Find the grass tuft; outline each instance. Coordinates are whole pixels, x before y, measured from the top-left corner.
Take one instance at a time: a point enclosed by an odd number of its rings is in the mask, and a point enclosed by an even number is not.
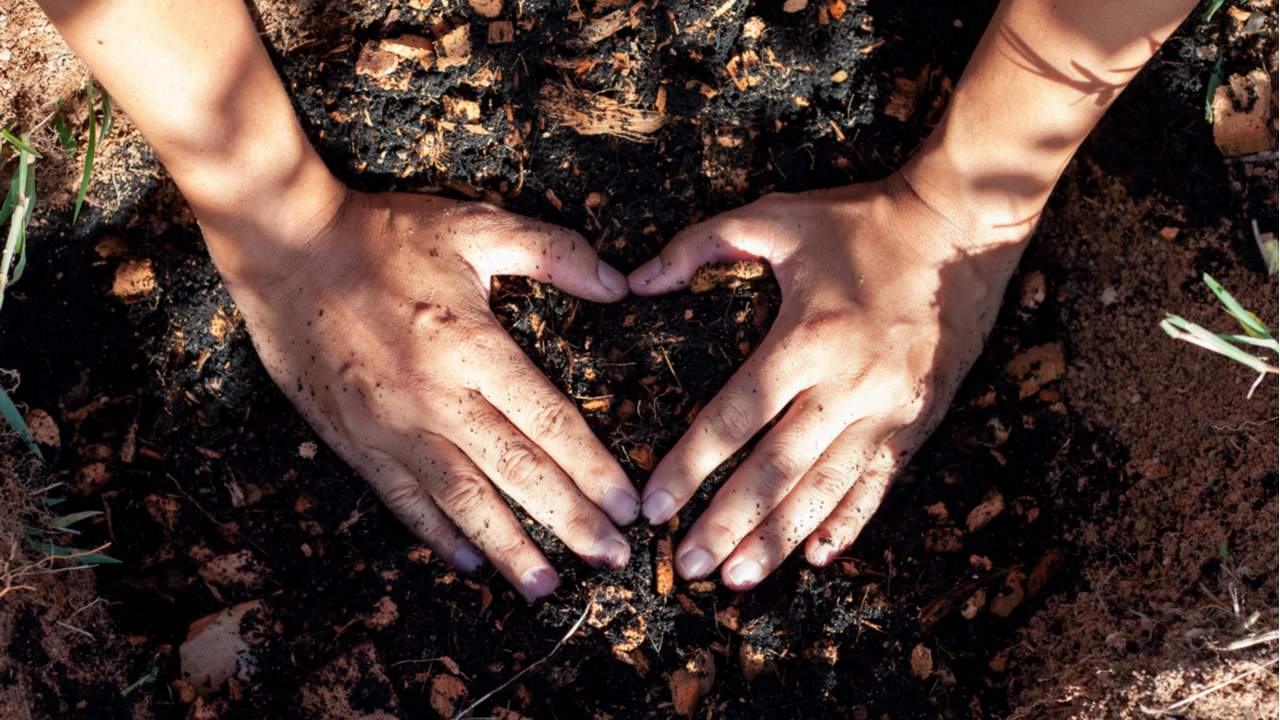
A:
[[[1262,348],[1280,357],[1280,344],[1256,315],[1245,308],[1209,274],[1204,273],[1203,280],[1230,316],[1234,318],[1244,331],[1244,334],[1214,333],[1175,314],[1168,314],[1159,326],[1169,336],[1209,350],[1248,367],[1259,374],[1248,394],[1249,398],[1267,374],[1280,374],[1280,368],[1275,361],[1248,352],[1245,348]]]

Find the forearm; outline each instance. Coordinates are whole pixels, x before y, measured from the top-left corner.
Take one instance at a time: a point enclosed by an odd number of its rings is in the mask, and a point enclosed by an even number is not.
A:
[[[156,0],[38,0],[61,34],[146,137],[205,227],[212,255],[224,272],[238,275],[275,260],[280,248],[304,240],[340,201],[344,187],[332,176],[308,143],[242,0],[204,0],[200,2],[160,2]]]
[[[1194,0],[1003,0],[961,77],[944,118],[904,170],[904,175],[922,198],[950,217],[964,218],[966,234],[986,242],[1022,241],[1028,235],[1062,170],[1114,99],[1196,4]]]

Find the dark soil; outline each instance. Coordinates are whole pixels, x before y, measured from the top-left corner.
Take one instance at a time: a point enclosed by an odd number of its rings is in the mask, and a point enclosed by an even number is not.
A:
[[[1085,420],[1052,382],[1023,395],[1007,363],[1028,348],[1055,343],[1072,356],[1071,307],[1024,299],[1023,279],[1035,272],[1053,288],[1075,281],[1064,259],[1033,246],[987,347],[938,429],[847,557],[822,571],[794,558],[753,593],[736,594],[714,582],[685,584],[662,596],[654,584],[657,546],[689,523],[738,458],[726,463],[670,528],[632,527],[633,559],[628,569],[603,573],[586,568],[537,527],[530,528],[565,576],[557,596],[531,609],[497,577],[464,579],[415,543],[354,474],[319,442],[265,374],[203,249],[196,225],[170,183],[135,184],[88,232],[54,221],[33,243],[27,275],[0,319],[0,336],[23,380],[18,400],[49,412],[61,425],[61,449],[47,448],[52,477],[79,491],[67,507],[106,510],[82,542],[108,541],[124,564],[96,572],[113,617],[139,648],[123,675],[136,680],[160,657],[160,679],[139,692],[157,717],[185,717],[176,650],[192,621],[241,601],[263,597],[275,620],[259,674],[204,705],[226,717],[292,717],[306,708],[300,688],[336,658],[356,654],[352,708],[423,719],[441,715],[439,677],[451,674],[466,687],[457,710],[545,655],[589,607],[588,625],[547,662],[477,708],[478,717],[669,717],[671,676],[708,651],[715,674],[697,717],[983,717],[1009,714],[1010,650],[1046,598],[1075,590],[1090,548],[1074,530],[1090,516],[1113,512],[1121,500],[1096,488],[1123,488],[1133,481],[1129,451],[1107,428]],[[811,3],[802,13],[783,13],[779,2],[604,4],[598,11],[539,0],[507,3],[503,17],[517,21],[513,43],[488,44],[486,22],[462,3],[261,3],[259,19],[308,131],[331,168],[356,188],[434,191],[486,200],[584,232],[611,263],[630,270],[687,224],[776,190],[800,190],[878,178],[906,158],[934,121],[991,11],[992,3]],[[779,301],[772,281],[607,306],[582,302],[523,278],[496,281],[492,307],[534,360],[572,398],[638,483],[763,337]],[[1194,52],[1212,29],[1189,22],[1122,98],[1069,172],[1070,194],[1055,196],[1043,225],[1094,196],[1093,173],[1122,179],[1133,201],[1159,195],[1186,232],[1263,217],[1275,232],[1275,189],[1260,181],[1234,189],[1202,116],[1203,83],[1213,66]],[[661,129],[635,137],[583,135],[559,124],[540,97],[548,84],[568,85],[666,115]],[[354,71],[364,45],[397,34],[439,35],[470,25],[472,57],[465,65],[427,72],[407,62],[389,84]],[[160,289],[139,302],[125,305],[107,292],[123,259],[151,259]],[[1194,268],[1265,276],[1250,238],[1233,236]],[[210,558],[243,551],[252,555],[256,579],[241,585],[204,582],[198,572]],[[100,718],[123,714],[116,700],[49,706],[50,689],[36,688],[45,716]],[[638,19],[593,45],[583,41],[583,21],[619,9]],[[960,606],[981,589],[992,600],[1023,592],[1006,617],[987,610],[965,620]],[[964,529],[969,510],[998,493],[1006,510],[976,533]],[[1196,274],[1185,273],[1176,296],[1146,299],[1156,306],[1201,303]],[[384,597],[399,610],[389,625],[366,621]],[[110,480],[89,488],[84,467],[104,461]],[[928,652],[931,667],[913,673],[912,659]],[[114,236],[122,253],[99,245]]]

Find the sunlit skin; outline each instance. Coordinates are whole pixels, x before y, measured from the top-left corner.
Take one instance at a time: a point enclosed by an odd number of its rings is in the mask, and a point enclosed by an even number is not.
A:
[[[394,514],[445,560],[470,573],[489,561],[530,602],[555,591],[559,576],[517,522],[500,489],[593,566],[621,566],[631,553],[618,529],[643,513],[652,523],[668,520],[714,469],[774,418],[779,418],[681,539],[676,566],[687,579],[719,572],[731,588],[753,588],[800,545],[809,563],[825,565],[850,545],[875,511],[891,482],[940,419],[991,328],[1004,289],[1055,181],[1075,150],[1125,85],[1195,4],[1189,0],[1005,0],[998,9],[935,131],[902,170],[882,181],[794,195],[772,195],[688,228],[627,277],[599,260],[588,242],[575,233],[486,206],[415,195],[355,193],[335,179],[309,144],[241,0],[165,4],[147,0],[38,0],[60,31],[149,141],[195,212],[210,250],[268,371],[325,441],[367,479]],[[488,310],[489,280],[495,274],[526,274],[596,303],[681,290],[702,262],[750,257],[769,261],[782,289],[783,305],[766,339],[653,471],[641,497],[574,408],[522,354]]]

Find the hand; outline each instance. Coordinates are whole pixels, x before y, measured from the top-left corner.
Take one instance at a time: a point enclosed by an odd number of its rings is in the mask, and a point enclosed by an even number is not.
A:
[[[503,491],[580,556],[592,564],[621,567],[629,561],[630,547],[614,525],[632,522],[638,514],[638,497],[622,468],[593,435],[573,405],[527,359],[491,313],[487,299],[493,274],[525,274],[592,301],[613,302],[627,294],[625,277],[598,259],[592,247],[576,233],[504,212],[492,206],[405,194],[367,195],[347,191],[325,227],[286,260],[247,263],[219,262],[267,370],[326,442],[369,481],[391,511],[440,556],[467,573],[479,569],[485,556],[530,601],[551,593],[559,578],[497,491]],[[225,247],[215,228],[205,227],[211,247]]]
[[[699,265],[714,261],[762,258],[772,265],[783,299],[776,321],[761,345],[700,414],[654,471],[644,490],[643,511],[652,524],[668,521],[710,473],[776,417],[782,415],[717,493],[675,552],[678,571],[687,579],[702,578],[719,566],[726,585],[741,591],[756,586],[803,540],[808,561],[824,566],[853,541],[883,498],[891,479],[942,418],[959,383],[981,350],[1023,242],[989,241],[929,207],[900,175],[886,181],[793,195],[774,194],[681,231],[657,257],[629,275],[631,290],[643,296],[684,288]]]

